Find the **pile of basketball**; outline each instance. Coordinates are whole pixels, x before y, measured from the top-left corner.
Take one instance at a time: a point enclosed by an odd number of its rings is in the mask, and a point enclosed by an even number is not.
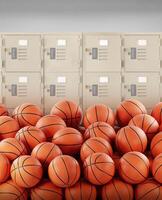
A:
[[[93,200],[97,199],[108,200],[149,200],[162,199],[162,131],[162,101],[154,106],[150,115],[148,114],[144,105],[138,101],[133,99],[123,100],[114,113],[111,108],[101,104],[93,105],[86,110],[84,114],[79,106],[75,103],[71,101],[65,100],[57,102],[53,107],[49,115],[43,116],[41,109],[37,106],[32,104],[26,103],[19,106],[13,111],[12,116],[9,116],[7,108],[1,104],[0,107],[0,200],[20,200],[24,200],[28,199],[37,200]]]

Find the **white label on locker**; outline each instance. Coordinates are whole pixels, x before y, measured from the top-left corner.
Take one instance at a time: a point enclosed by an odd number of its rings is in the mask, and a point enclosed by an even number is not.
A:
[[[108,46],[108,40],[100,40],[99,43],[100,46]]]
[[[19,46],[27,46],[28,44],[28,40],[19,40]]]
[[[57,41],[57,46],[66,46],[66,40],[61,39]]]
[[[57,82],[60,83],[65,83],[66,81],[66,77],[64,76],[58,76],[57,78]]]
[[[104,76],[100,77],[99,78],[99,82],[102,83],[108,83],[108,77]]]
[[[28,77],[24,76],[20,76],[19,79],[19,83],[27,83],[28,81]]]
[[[146,83],[147,81],[147,77],[138,77],[138,82],[141,83]]]
[[[147,40],[138,40],[138,45],[141,46],[146,46],[147,44]]]

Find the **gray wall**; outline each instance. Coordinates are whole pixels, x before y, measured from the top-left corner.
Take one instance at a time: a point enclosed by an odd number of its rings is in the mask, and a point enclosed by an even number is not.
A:
[[[162,31],[162,0],[0,0],[0,32],[43,32],[66,31],[86,31],[97,31],[122,32],[126,31],[131,32],[151,32]]]

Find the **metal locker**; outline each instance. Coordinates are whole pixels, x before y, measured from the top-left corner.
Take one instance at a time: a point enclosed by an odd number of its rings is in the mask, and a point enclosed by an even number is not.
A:
[[[144,71],[142,72],[149,71],[159,71],[160,67],[159,48],[160,50],[160,39],[159,35],[140,35],[135,34],[137,35],[124,35],[123,38],[123,45],[124,61],[125,71],[129,72],[134,71]]]
[[[24,71],[40,71],[41,67],[41,59],[42,55],[41,44],[41,36],[39,35],[26,35],[20,34],[22,35],[4,35],[3,37],[5,49],[5,69],[7,72]]]
[[[112,73],[86,73],[84,78],[83,95],[83,105],[84,109],[94,104],[101,103],[103,103],[109,106],[113,109],[115,109],[118,104],[120,103],[121,99],[121,74],[119,73],[114,73],[110,72]]]
[[[45,113],[49,113],[53,105],[58,101],[64,99],[69,99],[74,101],[78,103],[80,103],[80,98],[82,95],[82,87],[80,83],[80,78],[78,73],[73,73],[57,72],[55,73],[50,73],[45,75],[44,93],[45,109]]]
[[[44,35],[44,53],[45,71],[48,72],[52,72],[59,71],[70,72],[68,71],[74,72],[79,71],[80,65],[81,56],[82,36],[80,33],[70,34],[60,34]]]
[[[103,72],[112,71],[121,71],[121,36],[116,34],[112,35],[104,33],[93,34],[93,33],[86,34],[83,34],[83,60],[85,71],[90,72],[94,72],[94,71],[98,72],[105,71]]]
[[[22,73],[6,73],[5,75],[4,84],[5,86],[3,90],[4,103],[12,110],[13,109],[17,106],[25,102],[30,102],[38,105],[41,106],[42,89],[41,82],[41,77],[40,73],[30,73],[24,72],[26,73],[20,72]]]
[[[123,93],[122,95],[124,99],[130,98],[134,98],[139,100],[144,103],[149,112],[155,104],[160,101],[160,74],[158,73],[149,73],[147,72],[143,73],[137,72],[139,73],[125,73],[123,77]]]

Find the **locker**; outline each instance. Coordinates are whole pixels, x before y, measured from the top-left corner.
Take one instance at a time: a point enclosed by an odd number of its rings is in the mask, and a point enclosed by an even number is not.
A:
[[[91,33],[93,34],[83,34],[83,60],[85,71],[90,72],[94,72],[94,71],[98,72],[105,71],[103,72],[114,71],[121,71],[121,40],[120,35],[112,35],[104,33],[95,34]]]
[[[109,106],[113,109],[120,103],[121,99],[121,74],[119,73],[106,73],[102,72],[104,73],[86,73],[84,78],[83,93],[83,103],[84,109],[85,109],[91,105],[99,103],[103,103]]]
[[[38,105],[41,106],[42,89],[41,82],[41,77],[40,73],[32,73],[23,72],[19,73],[6,73],[5,77],[4,82],[3,96],[4,102],[9,108],[11,110],[20,104],[27,102],[30,102]]]
[[[80,102],[80,98],[82,95],[82,86],[80,83],[80,78],[78,73],[73,73],[58,72],[54,73],[50,73],[45,75],[44,93],[45,107],[45,113],[49,113],[53,105],[58,101],[64,99],[69,99],[74,101],[78,103],[82,103]]]
[[[45,35],[44,38],[44,53],[45,71],[48,72],[53,72],[58,71],[63,72],[61,71],[67,72],[72,71],[70,72],[75,72],[79,70],[81,57],[81,40],[82,35],[78,33],[75,34],[59,34]]]
[[[144,103],[144,104],[147,108],[149,112],[150,111],[153,105],[160,101],[160,74],[158,73],[149,73],[147,72],[143,73],[137,72],[139,73],[125,73],[123,79],[124,80],[123,85],[123,91],[122,95],[124,99],[130,98],[134,98],[139,100]]]
[[[123,38],[123,44],[124,62],[125,70],[126,72],[137,71],[159,71],[160,67],[159,51],[160,47],[160,40],[159,35],[124,35]]]
[[[39,35],[26,35],[20,34],[22,35],[4,35],[3,40],[4,40],[5,52],[5,69],[7,72],[24,71],[40,71],[41,65],[41,50],[41,36]]]

